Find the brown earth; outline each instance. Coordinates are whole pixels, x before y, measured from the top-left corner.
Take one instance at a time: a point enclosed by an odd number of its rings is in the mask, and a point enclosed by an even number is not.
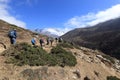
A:
[[[4,56],[0,56],[0,80],[85,80],[83,79],[87,76],[90,80],[106,80],[106,77],[109,76],[118,76],[116,77],[120,78],[120,60],[119,62],[116,58],[115,61],[117,63],[113,64],[109,62],[110,61],[104,58],[100,56],[104,54],[96,50],[92,50],[87,48],[82,47],[79,49],[65,49],[69,51],[70,51],[76,56],[77,60],[77,64],[75,67],[71,67],[67,66],[63,67],[55,66],[56,67],[42,66],[34,66],[32,67],[27,65],[23,66],[17,66],[13,64],[6,64],[5,62],[6,58]],[[7,36],[8,31],[12,28],[11,26],[4,22],[2,22],[2,24],[0,20],[0,43],[0,54],[5,50],[4,45],[5,45],[7,49],[10,45],[9,39]],[[30,40],[34,37],[39,38],[36,40],[44,36],[38,35],[34,35],[31,31],[20,28],[17,27],[18,36],[17,41],[17,43],[24,42],[30,43]],[[49,53],[52,47],[49,45],[45,45],[43,48]],[[54,42],[53,46],[56,46],[56,43]],[[39,46],[39,42],[37,41],[37,46],[38,44]],[[5,44],[2,44],[3,43]]]
[[[116,77],[120,78],[120,71],[113,67],[115,65],[108,65],[109,63],[106,59],[106,63],[104,62],[102,62],[102,58],[96,56],[102,54],[104,54],[98,51],[94,51],[86,48],[81,47],[81,49],[65,49],[70,51],[76,56],[77,60],[77,65],[75,67],[71,67],[67,66],[63,67],[55,66],[56,67],[42,66],[36,66],[32,67],[27,65],[23,66],[18,66],[11,64],[7,64],[3,62],[7,59],[5,57],[1,56],[0,57],[0,80],[85,80],[83,79],[87,76],[90,80],[106,80],[106,77],[109,76],[118,76]],[[45,44],[44,49],[50,51],[51,47],[49,44],[49,46],[47,46]],[[54,45],[55,47],[55,42]]]

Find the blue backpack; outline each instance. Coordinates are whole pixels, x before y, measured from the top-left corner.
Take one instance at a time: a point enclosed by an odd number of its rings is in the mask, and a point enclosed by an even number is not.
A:
[[[33,39],[32,38],[31,43],[35,44],[35,39]]]
[[[10,31],[9,33],[9,37],[15,37],[14,31]]]

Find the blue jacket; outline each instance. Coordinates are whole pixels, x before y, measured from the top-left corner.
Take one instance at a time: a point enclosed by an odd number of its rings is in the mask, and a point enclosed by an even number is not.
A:
[[[34,43],[35,45],[35,41],[34,37],[31,41],[31,43]]]
[[[17,38],[17,33],[15,29],[14,31],[14,35],[15,37],[13,38]]]
[[[9,33],[9,37],[12,38],[17,38],[17,34],[16,30],[11,30]]]

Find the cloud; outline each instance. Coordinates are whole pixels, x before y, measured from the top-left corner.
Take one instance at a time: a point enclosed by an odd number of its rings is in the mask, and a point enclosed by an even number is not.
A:
[[[25,4],[26,4],[30,6],[34,6],[32,5],[38,3],[38,0],[26,0]]]
[[[0,0],[0,3],[7,3],[11,0]]]
[[[26,28],[26,25],[23,21],[19,20],[15,17],[11,15],[9,11],[10,7],[8,4],[9,4],[10,0],[0,0],[0,19],[1,19],[8,22],[9,23],[14,24],[21,27]]]
[[[63,29],[57,28],[45,28],[44,31],[47,31],[53,34],[60,36],[64,34],[65,32],[64,33]]]
[[[96,13],[90,12],[86,15],[78,16],[76,16],[70,19],[65,23],[64,23],[63,27],[64,26],[63,28],[45,28],[45,30],[51,32],[52,33],[60,36],[73,29],[77,28],[81,28],[89,26],[92,26],[102,22],[104,22],[108,20],[113,19],[120,17],[120,4],[119,4],[112,6],[112,7],[102,11],[100,11]]]
[[[93,13],[91,12],[86,15],[80,16],[76,16],[68,20],[64,25],[66,28],[69,28],[69,30],[76,28],[81,28],[89,26],[92,26],[102,22],[104,22],[108,20],[113,19],[120,17],[120,4],[116,4],[118,5],[115,5],[108,9],[102,11],[96,12],[98,13]]]

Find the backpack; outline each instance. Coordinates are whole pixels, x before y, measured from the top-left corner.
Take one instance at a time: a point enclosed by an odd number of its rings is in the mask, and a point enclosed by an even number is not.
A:
[[[31,43],[35,43],[35,40],[33,39],[32,38]]]
[[[50,38],[50,42],[53,42],[55,40],[51,39]]]
[[[61,38],[59,38],[59,42],[62,42],[64,40]]]
[[[44,43],[43,39],[40,39],[40,43]]]
[[[34,38],[31,40],[32,45],[35,45],[36,42]]]
[[[8,35],[10,37],[15,37],[14,31],[10,31]]]

